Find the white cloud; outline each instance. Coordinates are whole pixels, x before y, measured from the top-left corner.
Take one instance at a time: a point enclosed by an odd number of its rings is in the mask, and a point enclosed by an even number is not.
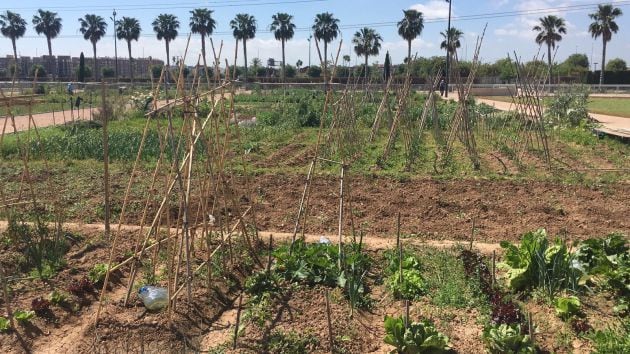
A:
[[[449,13],[449,6],[447,2],[442,0],[430,0],[423,4],[421,3],[410,6],[410,9],[414,9],[420,12],[422,12],[425,19],[447,18]]]

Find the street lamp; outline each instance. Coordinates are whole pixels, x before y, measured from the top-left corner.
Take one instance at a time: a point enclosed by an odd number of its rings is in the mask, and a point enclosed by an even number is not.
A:
[[[118,67],[117,48],[116,26],[117,25],[116,20],[116,16],[117,14],[114,8],[113,14],[113,18],[109,18],[113,21],[114,25],[114,32],[113,36],[114,36],[115,56],[115,74],[116,82],[118,82],[119,76]]]
[[[446,79],[445,81],[446,87],[445,95],[448,99],[449,85],[450,58],[451,38],[450,34],[451,26],[451,10],[452,0],[444,0],[449,3],[449,13],[448,20],[447,37],[446,60]]]

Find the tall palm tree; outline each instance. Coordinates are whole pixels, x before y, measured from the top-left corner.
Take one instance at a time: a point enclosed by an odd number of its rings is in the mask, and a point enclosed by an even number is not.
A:
[[[381,47],[382,37],[374,29],[365,27],[359,31],[355,32],[352,42],[355,46],[354,47],[355,53],[359,56],[365,56],[365,78],[367,81],[368,75],[368,56],[378,55]]]
[[[14,61],[16,72],[18,68],[17,63],[17,57],[16,40],[20,38],[25,35],[26,29],[26,21],[17,13],[12,12],[8,10],[6,12],[0,15],[0,31],[2,34],[4,36],[11,39],[13,48],[14,57]]]
[[[152,23],[153,29],[156,34],[158,40],[164,40],[165,42],[167,65],[167,69],[170,69],[170,42],[177,37],[180,24],[176,16],[171,14],[160,14]]]
[[[131,41],[138,41],[141,31],[141,27],[139,21],[135,18],[123,17],[116,22],[116,34],[117,38],[121,40],[125,40],[127,43],[129,59],[129,65],[131,82],[135,81],[134,80],[133,65],[133,60],[131,46]]]
[[[324,43],[324,56],[323,60],[324,68],[324,77],[325,87],[328,88],[327,71],[327,64],[328,60],[327,55],[327,47],[329,43],[336,39],[340,32],[339,27],[339,20],[330,13],[328,12],[324,12],[316,15],[312,29],[314,32],[314,37],[318,40],[322,40]]]
[[[94,14],[87,14],[82,18],[78,19],[81,25],[80,30],[85,40],[89,40],[92,44],[93,48],[93,70],[94,76],[98,81],[99,77],[99,72],[97,66],[97,57],[96,44],[106,33],[107,24],[103,18]]]
[[[403,10],[404,16],[402,20],[398,22],[398,34],[404,39],[408,42],[408,52],[407,61],[410,66],[411,64],[411,49],[412,41],[416,38],[421,34],[424,27],[424,20],[422,12],[412,9],[407,10]]]
[[[242,13],[236,15],[234,19],[230,21],[230,25],[233,31],[233,35],[235,39],[242,41],[243,45],[243,51],[245,67],[244,82],[247,83],[247,48],[246,43],[248,39],[253,39],[255,36],[257,25],[257,23],[254,17],[248,14]]]
[[[37,14],[33,16],[32,23],[38,35],[44,34],[46,36],[49,56],[52,57],[52,48],[51,41],[58,36],[62,28],[62,19],[58,17],[56,12],[46,11],[39,9]]]
[[[539,25],[534,26],[532,30],[538,32],[535,40],[538,45],[547,44],[548,53],[547,57],[549,70],[549,82],[551,85],[552,75],[552,63],[551,50],[556,47],[556,43],[562,40],[562,34],[566,34],[567,32],[564,19],[558,17],[553,15],[549,15],[544,17],[539,18]]]
[[[453,56],[457,49],[461,47],[461,43],[460,40],[463,34],[463,32],[458,29],[454,27],[450,27],[450,33],[447,29],[448,35],[444,32],[440,32],[444,39],[441,43],[440,48],[441,49],[447,50],[449,55]],[[447,49],[449,41],[448,43],[449,38],[450,36],[450,48]]]
[[[281,41],[282,49],[282,79],[284,83],[286,76],[285,53],[285,43],[293,38],[295,31],[296,24],[292,23],[293,16],[286,13],[279,13],[272,15],[272,22],[270,26],[270,31],[274,32],[274,35],[277,40]]]
[[[202,52],[202,56],[204,67],[207,67],[206,58],[206,45],[205,40],[206,36],[211,36],[216,27],[216,21],[212,17],[213,11],[205,8],[198,8],[190,11],[191,15],[189,25],[191,29],[192,33],[201,34]]]
[[[592,37],[596,39],[601,36],[603,42],[602,57],[600,77],[600,85],[603,85],[604,81],[604,69],[606,65],[605,58],[606,60],[606,48],[607,44],[612,38],[612,34],[618,32],[619,28],[615,20],[618,17],[622,15],[622,9],[614,7],[610,4],[603,5],[599,4],[597,12],[588,15],[594,22],[589,25],[589,32],[591,33]]]

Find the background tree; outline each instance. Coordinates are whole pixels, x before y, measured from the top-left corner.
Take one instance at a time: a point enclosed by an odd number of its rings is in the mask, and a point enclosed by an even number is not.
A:
[[[26,31],[26,21],[18,14],[7,10],[6,12],[0,15],[0,31],[2,34],[4,36],[11,39],[13,49],[14,57],[14,61],[16,68],[20,66],[17,65],[17,56],[16,41],[24,35]]]
[[[283,82],[286,78],[285,47],[285,42],[293,38],[295,31],[296,24],[292,23],[293,16],[286,13],[278,13],[273,15],[272,16],[272,22],[270,26],[270,29],[274,34],[275,39],[281,41],[282,51],[282,78]]]
[[[618,32],[619,28],[615,20],[618,17],[622,15],[622,10],[613,6],[612,4],[604,4],[606,5],[599,4],[597,12],[589,14],[589,17],[594,21],[589,26],[589,32],[591,33],[592,37],[596,39],[601,36],[603,44],[601,67],[606,68],[606,48],[607,44],[612,38],[612,34]],[[600,85],[604,84],[605,69],[600,71]]]
[[[608,71],[612,71],[616,72],[621,71],[626,71],[627,69],[627,62],[620,58],[616,58],[611,60],[610,60],[606,65],[605,69]]]
[[[245,67],[244,82],[247,83],[247,48],[246,43],[248,39],[254,39],[257,27],[257,23],[254,17],[248,14],[240,13],[232,20],[231,19],[230,25],[233,31],[233,35],[235,39],[242,41],[243,45],[243,51]]]
[[[98,74],[97,55],[96,44],[106,33],[107,24],[103,18],[94,14],[86,14],[83,18],[79,18],[80,30],[85,40],[89,40],[91,42],[93,49],[93,71],[97,81],[99,79]]]
[[[316,15],[312,29],[314,32],[314,36],[317,41],[322,40],[324,43],[324,50],[323,67],[325,87],[327,89],[328,85],[327,78],[327,64],[328,60],[327,55],[327,48],[329,43],[336,39],[339,33],[340,33],[338,24],[339,20],[334,17],[330,12],[324,12]]]
[[[258,69],[262,66],[262,62],[261,61],[258,57],[254,57],[251,61],[252,70],[253,76],[259,76],[258,73],[259,72]]]
[[[171,14],[160,14],[152,23],[153,29],[156,34],[158,40],[164,40],[165,44],[167,63],[167,71],[170,72],[170,42],[177,37],[180,24],[176,16]]]
[[[374,29],[368,28],[366,27],[356,32],[353,37],[352,42],[355,46],[354,47],[355,53],[360,56],[365,56],[365,78],[367,81],[368,75],[368,60],[369,56],[375,56],[379,54],[381,46],[382,38]]]
[[[398,34],[404,39],[408,42],[408,48],[407,63],[411,66],[411,49],[412,41],[420,35],[424,27],[424,23],[423,14],[413,9],[408,10],[403,10],[404,16],[402,20],[398,22]]]
[[[212,17],[213,11],[205,8],[198,8],[190,11],[191,15],[189,25],[191,29],[192,33],[200,34],[201,38],[202,48],[202,57],[205,69],[207,68],[206,55],[206,45],[205,40],[206,36],[211,36],[216,27],[216,21]]]
[[[388,50],[386,53],[384,65],[384,81],[387,82],[388,82],[390,77],[391,77],[391,60]]]
[[[86,74],[85,59],[84,54],[85,53],[81,52],[79,60],[78,77],[78,81],[81,82],[85,82]]]
[[[133,40],[138,41],[141,31],[141,27],[139,21],[135,18],[126,17],[122,17],[120,20],[116,21],[116,32],[117,38],[121,40],[125,40],[127,43],[129,59],[129,65],[131,82],[135,81],[134,80],[133,65],[133,60],[131,47],[131,43]]]
[[[297,70],[299,71],[299,69],[303,66],[303,62],[300,60],[299,59],[296,63]]]
[[[343,58],[344,65],[349,66],[349,64],[351,61],[351,56],[349,55],[343,55],[342,60]]]
[[[551,85],[552,79],[552,57],[551,52],[552,48],[555,49],[556,43],[562,41],[562,35],[567,33],[564,19],[558,17],[553,15],[549,15],[544,17],[539,18],[539,25],[534,26],[532,30],[538,32],[535,40],[538,45],[547,44],[548,54],[547,56],[549,72],[549,82]]]
[[[460,40],[464,33],[458,29],[454,27],[450,27],[450,33],[447,29],[448,35],[444,32],[440,32],[440,33],[444,39],[440,45],[440,49],[447,50],[448,55],[450,55],[452,59],[457,49],[461,48],[461,44]],[[450,48],[446,48],[449,46],[449,36],[450,38]]]
[[[56,38],[59,34],[62,28],[62,19],[57,16],[57,13],[49,11],[45,11],[41,9],[39,9],[37,14],[33,16],[32,23],[37,34],[41,35],[41,34],[45,35],[47,41],[48,51],[48,55],[52,57],[52,39]]]

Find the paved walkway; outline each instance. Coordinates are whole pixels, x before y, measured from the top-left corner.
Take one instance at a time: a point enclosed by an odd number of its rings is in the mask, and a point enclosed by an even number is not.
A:
[[[630,118],[629,118],[593,113],[589,112],[590,117],[601,125],[597,130],[610,135],[613,135],[624,138],[630,138]],[[510,102],[496,101],[496,100],[476,98],[477,102],[483,103],[503,111],[510,111],[515,109],[514,104]],[[448,98],[457,101],[458,99],[457,93],[451,93]]]

